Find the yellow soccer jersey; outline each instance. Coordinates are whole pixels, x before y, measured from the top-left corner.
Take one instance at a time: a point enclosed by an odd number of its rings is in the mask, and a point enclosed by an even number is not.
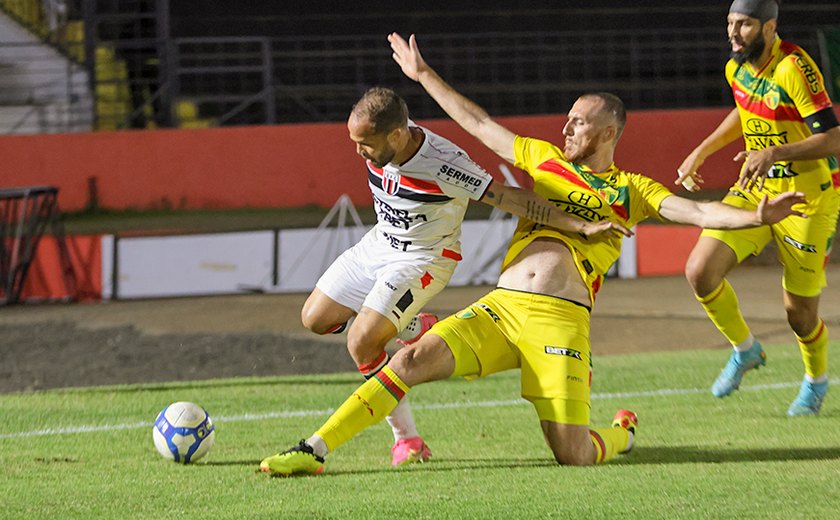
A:
[[[517,136],[514,143],[515,165],[529,173],[534,180],[534,191],[552,202],[567,213],[590,222],[610,219],[629,228],[649,217],[658,216],[660,203],[672,193],[660,183],[641,175],[622,171],[613,164],[604,172],[593,172],[590,168],[567,161],[561,149],[546,141]],[[521,217],[502,265],[503,271],[530,242],[539,237],[551,237],[562,241],[569,246],[582,277],[589,288],[592,302],[603,281],[603,277],[620,254],[621,238],[591,241],[579,234],[561,232]]]
[[[810,56],[802,48],[777,38],[768,61],[758,71],[749,62],[739,65],[733,60],[728,61],[725,73],[739,111],[746,150],[757,150],[802,140],[815,133],[823,132],[838,124],[831,102],[826,92],[822,75]],[[840,185],[840,173],[836,156],[821,159],[779,162],[775,164],[769,173],[765,188],[771,195],[786,191],[803,191],[811,208],[816,206],[821,195],[834,186]]]

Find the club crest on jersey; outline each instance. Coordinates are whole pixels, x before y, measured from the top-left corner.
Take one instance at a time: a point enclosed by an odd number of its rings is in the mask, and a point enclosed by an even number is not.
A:
[[[779,92],[775,90],[772,90],[764,94],[763,99],[766,106],[772,110],[775,110],[779,106],[780,102],[780,97]]]
[[[382,184],[382,188],[387,194],[392,196],[397,194],[399,190],[401,175],[397,172],[386,168],[383,169]]]

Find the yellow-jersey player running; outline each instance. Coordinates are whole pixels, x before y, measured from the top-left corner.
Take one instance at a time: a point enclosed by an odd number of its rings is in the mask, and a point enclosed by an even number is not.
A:
[[[748,327],[740,311],[737,296],[724,276],[748,256],[757,254],[773,239],[783,270],[784,307],[801,351],[805,373],[798,395],[788,409],[788,416],[817,415],[828,389],[828,332],[818,313],[819,296],[826,284],[825,269],[835,232],[840,198],[836,190],[840,181],[836,154],[840,153],[840,127],[816,64],[802,48],[780,39],[776,33],[778,5],[774,0],[734,0],[728,14],[728,32],[733,56],[726,66],[726,77],[732,89],[736,108],[681,164],[679,182],[690,176],[702,183],[696,172],[706,157],[743,135],[746,149],[734,158],[744,162],[739,179],[722,202],[735,207],[753,209],[761,198],[792,190],[804,193],[808,204],[801,209],[809,218],[790,217],[774,225],[739,231],[704,230],[686,265],[686,275],[697,297],[714,323],[735,348],[712,388],[713,395],[724,398],[738,388],[745,373],[766,363],[766,354]]]
[[[382,420],[416,384],[457,376],[473,379],[516,368],[521,369],[521,395],[533,404],[546,440],[558,464],[587,465],[604,462],[632,448],[639,421],[635,413],[619,409],[610,428],[590,428],[591,353],[589,335],[590,310],[605,273],[620,253],[621,233],[615,232],[589,236],[578,234],[570,223],[565,231],[535,223],[534,219],[521,219],[503,264],[497,288],[465,309],[437,323],[417,342],[400,350],[383,370],[353,393],[316,433],[291,449],[263,460],[260,468],[275,475],[313,474],[322,471],[325,456],[368,426]],[[484,110],[452,89],[423,61],[413,35],[408,43],[396,33],[389,36],[395,58],[407,76],[419,82],[455,121],[506,160],[528,171],[534,180],[534,191],[557,205],[547,211],[567,214],[571,223],[615,222],[624,230],[649,216],[661,216],[677,222],[720,228],[740,228],[772,223],[794,213],[792,206],[804,201],[800,193],[787,193],[760,203],[758,210],[742,210],[716,202],[696,202],[674,196],[662,185],[644,176],[622,171],[613,162],[613,153],[626,119],[622,101],[608,93],[587,94],[576,100],[564,129],[565,149],[544,141],[518,136],[493,121]]]

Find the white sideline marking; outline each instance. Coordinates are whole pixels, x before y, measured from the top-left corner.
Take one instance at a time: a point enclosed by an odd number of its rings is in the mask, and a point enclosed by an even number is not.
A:
[[[108,425],[87,425],[59,428],[55,428],[0,434],[0,439],[10,439],[41,436],[66,435],[83,433],[106,432],[135,429],[148,428],[153,427],[153,422],[137,422]],[[316,416],[330,416],[335,410],[333,409],[319,410],[286,411],[257,414],[246,414],[231,416],[214,416],[214,421],[218,423],[226,423],[245,422],[270,419]],[[664,389],[635,392],[595,393],[591,395],[591,400],[600,400],[620,398],[632,398],[702,394],[710,391],[706,388],[688,388],[684,389]],[[465,401],[449,403],[438,403],[423,405],[411,405],[416,410],[453,409],[462,408],[512,406],[528,404],[526,400],[520,399],[471,402]],[[759,385],[742,386],[740,390],[745,391],[754,391],[771,390],[798,387],[801,383],[778,383]],[[830,384],[835,385],[840,384],[840,379],[831,379]]]

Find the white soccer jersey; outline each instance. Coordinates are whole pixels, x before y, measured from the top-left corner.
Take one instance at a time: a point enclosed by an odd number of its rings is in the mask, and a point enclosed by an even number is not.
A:
[[[463,150],[448,140],[422,127],[417,126],[425,135],[424,141],[415,155],[402,165],[388,164],[382,168],[377,168],[367,161],[369,183],[378,220],[374,229],[378,240],[399,251],[440,251],[447,250],[460,253],[460,226],[470,199],[478,200],[483,196],[493,179],[491,175],[471,160]]]

